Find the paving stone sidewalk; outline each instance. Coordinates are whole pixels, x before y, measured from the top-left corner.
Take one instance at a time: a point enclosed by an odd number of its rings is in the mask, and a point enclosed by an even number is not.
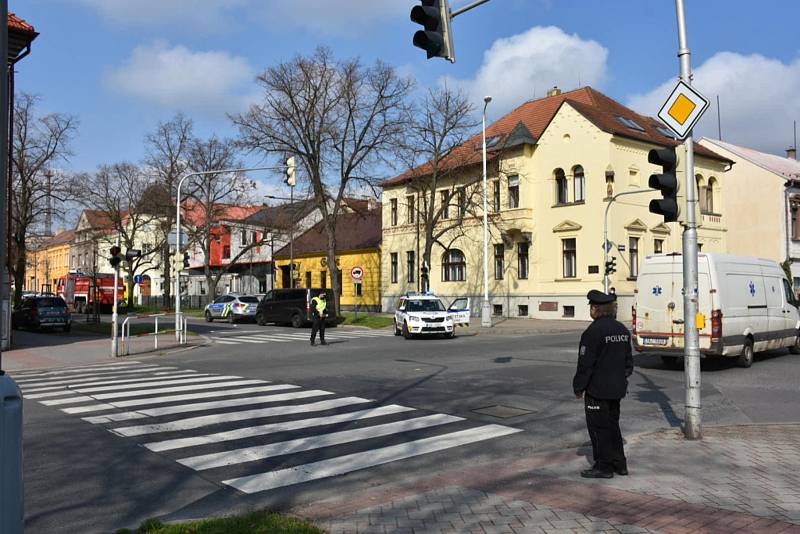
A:
[[[631,475],[607,480],[580,479],[578,471],[588,466],[585,449],[541,454],[511,462],[472,467],[394,485],[369,489],[369,494],[351,495],[345,500],[329,500],[291,511],[314,521],[331,533],[512,533],[661,532],[669,534],[700,533],[800,533],[800,424],[706,427],[701,441],[686,441],[676,429],[632,437],[626,445]]]

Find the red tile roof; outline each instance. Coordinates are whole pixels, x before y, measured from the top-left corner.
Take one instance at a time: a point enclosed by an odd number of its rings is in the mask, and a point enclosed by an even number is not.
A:
[[[59,233],[54,236],[44,244],[47,248],[52,247],[57,245],[61,245],[69,243],[74,239],[75,235],[75,230],[67,230]]]
[[[95,229],[106,228],[110,228],[113,226],[113,222],[108,213],[102,210],[88,210],[84,210],[90,228]]]
[[[33,26],[28,23],[24,20],[13,13],[9,11],[8,16],[8,25],[9,29],[27,33],[34,34],[38,35]]]
[[[339,215],[336,227],[336,243],[337,254],[341,252],[379,248],[382,238],[382,226],[381,209],[360,213],[347,213]],[[293,252],[295,256],[306,254],[326,254],[328,245],[327,236],[322,221],[298,237],[294,237]],[[275,252],[274,257],[278,259],[288,259],[290,253],[288,245]]]
[[[590,87],[584,87],[575,90],[526,102],[487,127],[485,137],[500,136],[507,137],[519,123],[523,124],[534,138],[538,140],[563,104],[567,102],[586,118],[602,130],[615,135],[642,141],[662,146],[674,146],[680,143],[658,132],[654,126],[663,126],[658,119],[641,115]],[[482,142],[482,134],[478,133],[457,148],[440,164],[444,169],[480,163],[482,159],[482,152],[474,148]],[[383,187],[401,184],[412,178],[424,175],[430,172],[432,166],[428,163],[383,182]],[[727,162],[729,160],[695,143],[695,154]],[[622,117],[633,120],[645,130],[639,131],[628,127],[620,122],[617,117]],[[495,146],[502,148],[505,138]],[[492,157],[498,156],[496,149]]]
[[[263,206],[243,206],[220,203],[214,206],[213,222],[226,221],[238,221],[246,218],[254,214],[263,209]],[[186,218],[181,223],[191,224],[197,226],[201,226],[205,221],[206,216],[205,207],[202,203],[192,200],[188,200],[182,203],[182,217]]]

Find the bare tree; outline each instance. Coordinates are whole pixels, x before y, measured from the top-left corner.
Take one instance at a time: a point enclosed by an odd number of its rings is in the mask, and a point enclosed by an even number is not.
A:
[[[232,207],[240,206],[250,200],[249,195],[254,186],[253,182],[246,178],[240,173],[210,173],[196,177],[187,193],[187,201],[183,208],[187,215],[185,220],[188,228],[189,241],[200,247],[204,258],[204,272],[209,290],[208,294],[209,300],[215,297],[217,284],[228,269],[223,267],[212,268],[211,246],[214,240],[221,240],[223,229],[220,225],[220,221]],[[188,152],[190,167],[193,172],[202,172],[241,167],[237,159],[237,147],[233,141],[213,136],[207,140],[194,139]]]
[[[26,247],[33,228],[42,221],[51,210],[59,215],[60,207],[69,199],[68,177],[60,173],[49,173],[50,167],[70,156],[69,144],[76,132],[78,121],[74,116],[57,113],[38,116],[36,111],[37,97],[23,93],[15,96],[14,109],[14,127],[11,154],[12,206],[11,249],[9,253],[9,267],[14,279],[16,288],[15,303],[19,303],[26,274]]]
[[[154,132],[149,133],[145,138],[147,153],[145,164],[155,176],[155,181],[145,193],[143,207],[147,212],[159,217],[161,237],[156,244],[161,253],[160,262],[162,267],[165,304],[170,302],[171,288],[170,284],[171,266],[170,258],[173,253],[168,242],[167,237],[175,224],[175,202],[179,180],[185,174],[188,164],[188,152],[193,139],[193,123],[182,114],[178,114],[168,122],[160,122]]]
[[[139,167],[130,163],[124,162],[115,164],[100,166],[95,174],[78,176],[73,186],[75,196],[81,204],[88,208],[101,212],[108,221],[114,233],[119,236],[122,250],[127,251],[141,245],[152,225],[160,225],[160,219],[142,207],[152,179],[145,175]],[[144,274],[160,266],[159,249],[155,245],[142,250],[142,256],[122,264],[126,274],[128,289],[128,307],[132,308],[134,304],[133,292],[135,275]],[[110,241],[115,242],[115,237],[108,237]]]
[[[482,152],[467,142],[478,125],[474,119],[475,109],[462,92],[445,87],[429,90],[414,115],[413,124],[408,130],[404,145],[404,156],[411,170],[398,178],[398,182],[405,182],[412,192],[414,206],[408,206],[415,211],[418,218],[422,241],[422,260],[430,266],[433,244],[438,244],[446,250],[463,232],[465,218],[477,216],[482,210],[482,192],[481,175],[464,180],[465,171],[482,162]]]
[[[309,57],[297,56],[291,61],[267,68],[257,79],[264,92],[262,103],[251,107],[248,112],[232,118],[240,130],[240,143],[248,149],[268,155],[295,156],[298,160],[298,167],[307,178],[327,235],[327,254],[335,311],[339,311],[339,275],[336,260],[336,224],[347,194],[358,187],[375,187],[378,182],[374,176],[377,166],[388,163],[406,129],[407,117],[406,101],[413,84],[412,80],[399,77],[393,68],[380,62],[366,68],[357,60],[335,62],[330,50],[321,48]]]

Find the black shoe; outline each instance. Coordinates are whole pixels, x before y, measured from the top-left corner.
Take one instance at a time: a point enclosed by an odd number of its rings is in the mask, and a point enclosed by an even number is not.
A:
[[[327,345],[329,344],[325,341],[323,341],[322,340],[321,345]]]
[[[614,474],[613,472],[602,471],[596,468],[592,468],[585,470],[581,471],[580,475],[584,478],[601,478],[608,479],[613,478]]]
[[[617,475],[624,476],[628,476],[628,469],[626,468],[623,468],[619,469],[614,469],[614,473]]]
[[[311,341],[310,344],[311,346],[315,346],[317,344],[313,341]]]

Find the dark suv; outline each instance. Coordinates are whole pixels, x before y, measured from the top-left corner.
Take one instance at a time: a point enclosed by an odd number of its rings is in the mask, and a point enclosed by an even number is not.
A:
[[[313,318],[311,310],[311,299],[317,296],[322,292],[329,294],[329,290],[317,288],[300,288],[296,289],[275,289],[267,293],[259,304],[256,313],[256,322],[263,327],[266,323],[289,324],[297,329],[312,322]],[[325,324],[335,325],[336,319],[332,299],[328,299],[328,317]]]
[[[64,300],[58,296],[40,296],[30,296],[23,299],[19,306],[15,307],[12,313],[12,328],[28,328],[37,329],[45,327],[62,327],[65,332],[71,331],[71,315]]]

